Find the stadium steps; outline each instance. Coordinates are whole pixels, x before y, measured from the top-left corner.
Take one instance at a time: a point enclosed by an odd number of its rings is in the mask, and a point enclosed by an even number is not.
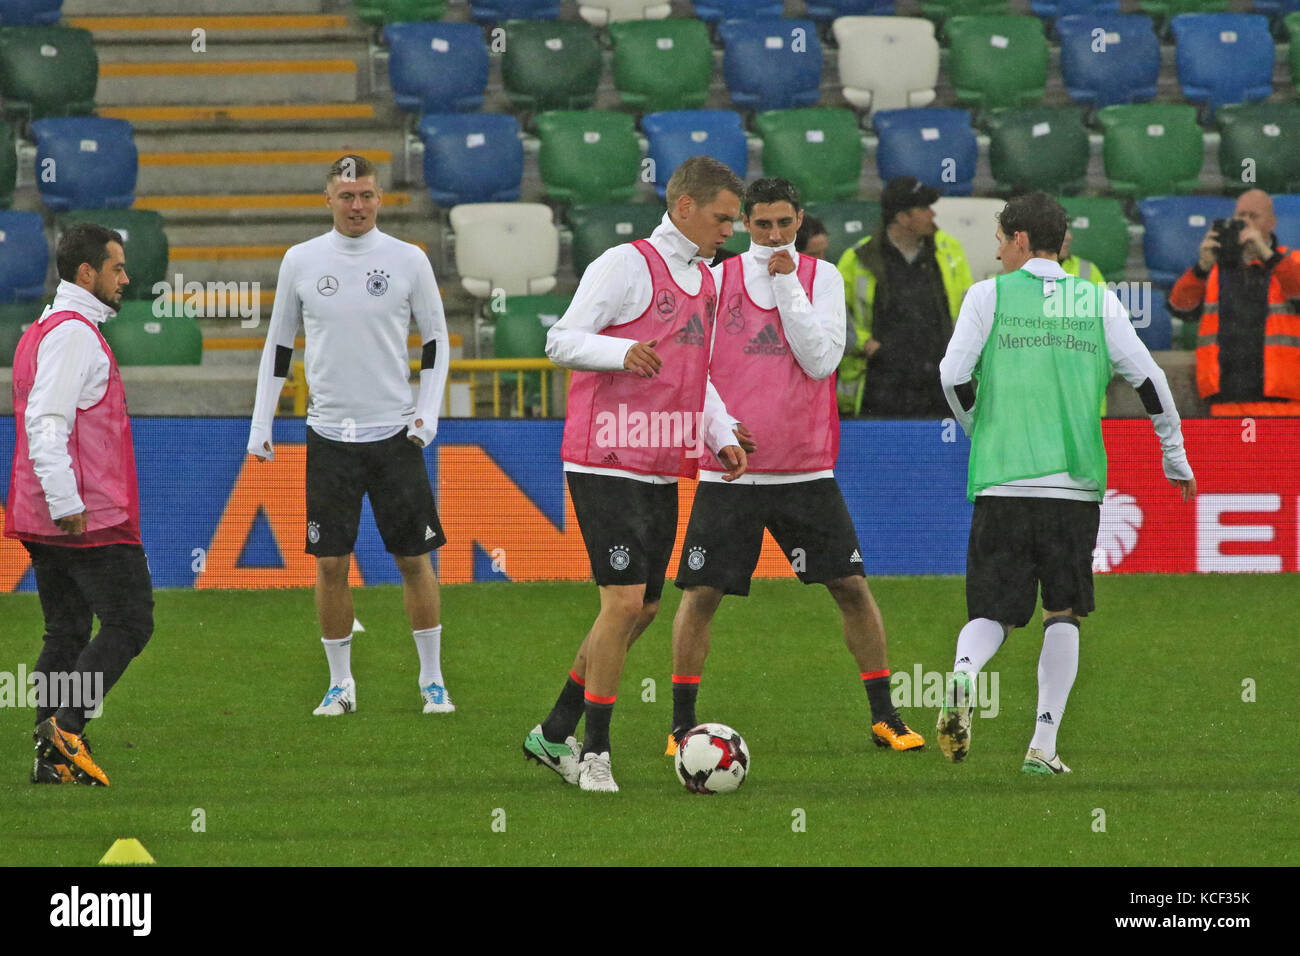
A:
[[[337,8],[338,4],[332,0],[233,0],[114,0],[112,7],[115,14],[126,16],[172,16],[258,14],[321,14],[327,8]],[[64,0],[62,10],[65,18],[103,14],[104,0]]]
[[[113,16],[96,15],[68,17],[63,21],[66,25],[89,30],[94,34],[96,45],[101,48],[117,42],[146,43],[209,47],[231,42],[282,42],[286,38],[297,41],[355,39],[355,32],[347,17],[341,14],[258,14],[238,15]]]

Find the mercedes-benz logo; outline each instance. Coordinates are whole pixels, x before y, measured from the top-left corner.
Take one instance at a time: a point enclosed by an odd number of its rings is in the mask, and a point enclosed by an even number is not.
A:
[[[338,282],[336,278],[330,275],[324,275],[318,281],[316,287],[318,293],[324,296],[330,296],[336,293],[338,288]]]
[[[731,334],[737,334],[744,330],[745,325],[740,294],[735,294],[729,301],[727,305],[727,317],[724,324],[724,329]]]

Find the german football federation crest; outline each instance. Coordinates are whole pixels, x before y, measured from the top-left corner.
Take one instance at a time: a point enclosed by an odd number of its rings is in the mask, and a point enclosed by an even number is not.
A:
[[[381,296],[385,294],[388,288],[388,274],[379,270],[375,270],[367,273],[366,284],[366,289],[368,293],[374,296]]]
[[[609,562],[611,567],[616,571],[624,571],[630,566],[630,556],[626,546],[619,545],[613,548],[609,549]]]
[[[320,536],[319,526],[317,522],[312,521],[307,524],[307,537],[310,543],[315,544],[319,542]]]
[[[698,571],[703,568],[706,562],[706,549],[699,547],[693,547],[689,552],[687,556],[687,564],[690,569],[694,571]]]

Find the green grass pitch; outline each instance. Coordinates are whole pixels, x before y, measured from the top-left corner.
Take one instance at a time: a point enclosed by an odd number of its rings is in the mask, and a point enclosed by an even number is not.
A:
[[[1060,753],[1075,772],[1066,778],[1029,778],[1018,770],[1033,727],[1041,625],[1015,632],[989,667],[999,675],[999,714],[974,721],[971,757],[958,767],[944,761],[934,739],[935,709],[907,706],[902,715],[929,740],[924,754],[894,754],[870,744],[866,695],[840,636],[838,616],[824,588],[758,581],[749,600],[727,598],[718,614],[699,704],[699,718],[731,724],[746,737],[753,757],[750,777],[736,796],[702,797],[686,793],[662,753],[671,713],[669,633],[679,594],[668,587],[660,617],[629,655],[612,729],[618,795],[584,794],[521,756],[521,739],[549,710],[598,604],[591,584],[480,584],[443,589],[444,665],[458,712],[446,717],[421,714],[414,649],[396,588],[358,589],[356,611],[367,629],[353,644],[360,710],[342,719],[310,716],[328,681],[309,592],[158,592],[154,640],[116,688],[89,734],[112,788],[30,785],[32,710],[0,709],[0,838],[7,865],[92,865],[117,837],[138,837],[161,865],[544,865],[548,864],[771,865],[1295,865],[1294,723],[1297,596],[1295,576],[1255,576],[1098,576],[1098,610],[1083,626],[1080,670],[1061,731]],[[873,580],[889,633],[893,671],[947,671],[965,607],[960,577]],[[5,595],[0,670],[32,667],[39,649],[41,618],[35,595]]]

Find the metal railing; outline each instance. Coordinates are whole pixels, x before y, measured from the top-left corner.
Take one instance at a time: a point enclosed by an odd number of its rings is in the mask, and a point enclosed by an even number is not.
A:
[[[455,359],[450,362],[447,394],[443,398],[441,415],[448,418],[451,408],[451,387],[468,385],[470,417],[477,417],[479,388],[491,387],[492,417],[503,417],[503,376],[514,375],[514,394],[511,401],[512,411],[520,417],[524,417],[528,406],[525,374],[539,371],[539,395],[540,417],[552,417],[551,396],[553,389],[550,380],[553,373],[563,370],[545,358],[527,359]],[[301,417],[307,413],[309,390],[305,375],[305,361],[297,360],[293,364],[282,394],[292,396],[294,414]],[[409,366],[413,380],[418,380],[420,360],[411,360]],[[481,380],[482,375],[490,375],[490,381]],[[566,370],[565,389],[568,384],[568,374]]]

